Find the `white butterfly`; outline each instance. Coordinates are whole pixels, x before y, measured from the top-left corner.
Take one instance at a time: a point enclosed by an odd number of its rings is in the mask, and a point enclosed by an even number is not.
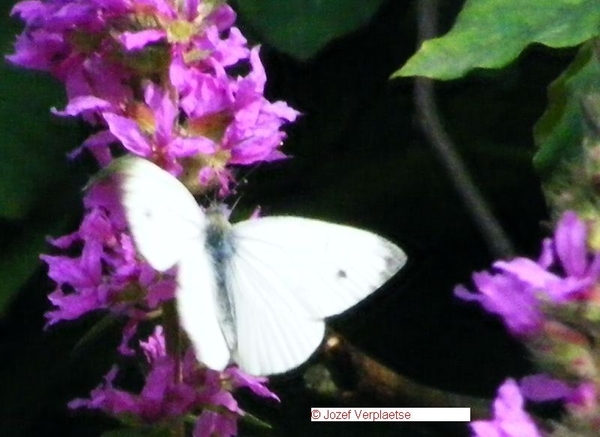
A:
[[[149,161],[134,156],[118,159],[111,167],[116,172],[126,216],[137,247],[141,255],[159,272],[178,265],[176,296],[180,320],[195,349],[198,359],[212,369],[223,370],[232,360],[248,373],[255,375],[267,375],[285,372],[305,362],[321,343],[325,328],[324,318],[343,312],[380,287],[406,263],[406,254],[393,243],[372,233],[354,228],[310,219],[288,216],[267,217],[247,220],[231,225],[222,213],[211,209],[203,211],[190,193],[176,178]]]

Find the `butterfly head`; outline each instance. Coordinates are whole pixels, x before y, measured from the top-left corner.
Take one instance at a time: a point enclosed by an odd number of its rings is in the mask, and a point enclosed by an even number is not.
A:
[[[227,229],[231,227],[229,220],[230,215],[232,210],[225,204],[221,203],[213,203],[205,209],[205,213],[208,220],[211,225],[224,229]]]

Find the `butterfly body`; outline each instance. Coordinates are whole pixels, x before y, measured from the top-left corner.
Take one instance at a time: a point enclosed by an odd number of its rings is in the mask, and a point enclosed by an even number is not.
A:
[[[319,346],[324,336],[326,318],[345,311],[376,290],[405,264],[406,256],[402,250],[386,239],[367,231],[317,220],[290,216],[263,217],[230,224],[222,210],[218,208],[202,209],[183,185],[175,178],[152,163],[141,158],[127,157],[118,160],[114,167],[126,216],[139,253],[157,270],[164,271],[177,265],[177,284],[176,297],[180,320],[195,349],[198,359],[211,368],[222,370],[232,361],[250,374],[263,375],[285,372],[304,363]]]
[[[216,293],[216,298],[219,310],[219,322],[230,352],[234,351],[237,346],[237,334],[235,330],[236,323],[234,298],[229,284],[227,280],[227,266],[230,259],[234,256],[235,250],[235,242],[231,231],[232,227],[224,215],[220,208],[209,208],[206,212],[206,216],[208,220],[205,230],[205,247],[213,266],[216,285],[215,289]]]

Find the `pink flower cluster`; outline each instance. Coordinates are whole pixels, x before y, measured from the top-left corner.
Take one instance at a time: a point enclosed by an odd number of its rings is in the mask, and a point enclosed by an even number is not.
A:
[[[214,0],[54,0],[49,1],[27,0],[17,4],[12,11],[26,22],[25,32],[17,38],[15,53],[7,58],[16,65],[49,72],[65,84],[69,101],[64,110],[55,110],[56,115],[81,116],[98,129],[81,147],[91,151],[101,165],[107,165],[112,157],[111,144],[120,144],[131,153],[150,159],[177,176],[192,171],[191,186],[204,187],[219,184],[224,195],[228,192],[233,175],[229,166],[276,160],[286,157],[279,149],[285,135],[280,129],[283,124],[295,120],[298,113],[283,102],[270,103],[264,96],[266,77],[259,56],[259,48],[249,49],[240,31],[234,26],[235,14],[229,6]],[[232,67],[249,71],[245,76],[231,76]]]
[[[91,392],[91,399],[75,399],[70,404],[71,408],[87,408],[100,410],[117,417],[132,419],[139,425],[148,425],[172,427],[186,414],[197,413],[199,417],[194,426],[193,437],[215,436],[228,436],[237,434],[237,419],[244,415],[230,391],[234,389],[244,387],[249,389],[258,396],[279,400],[276,396],[264,387],[265,378],[254,378],[244,374],[234,366],[221,373],[208,369],[199,367],[191,349],[186,353],[181,363],[180,377],[175,359],[166,353],[165,341],[161,326],[157,326],[147,342],[140,342],[149,370],[144,386],[139,394],[133,394],[115,387],[115,381],[118,376],[118,367],[113,367],[104,378],[104,382]]]
[[[133,317],[137,310],[149,311],[157,309],[160,304],[173,298],[175,286],[173,276],[160,276],[145,261],[138,260],[131,236],[126,231],[127,225],[117,201],[117,197],[108,185],[98,185],[93,187],[85,198],[86,214],[78,230],[71,234],[51,240],[51,244],[59,249],[68,250],[77,246],[81,247],[81,254],[75,257],[46,255],[41,255],[49,268],[48,275],[57,285],[57,289],[48,297],[55,308],[46,314],[50,325],[62,320],[74,320],[95,309],[104,309]]]
[[[257,47],[250,48],[240,30],[234,27],[235,12],[221,0],[25,0],[17,4],[12,11],[25,22],[25,29],[17,39],[14,53],[6,58],[15,65],[48,72],[65,84],[68,101],[63,109],[52,109],[57,116],[83,118],[94,131],[71,156],[90,152],[102,168],[123,152],[145,157],[180,178],[190,190],[197,193],[213,189],[226,197],[235,181],[234,167],[286,158],[279,149],[285,136],[281,126],[295,120],[299,113],[283,102],[270,102],[264,96],[266,77]],[[99,409],[117,417],[134,417],[141,423],[164,423],[198,414],[193,436],[236,434],[236,419],[243,414],[229,391],[246,386],[260,396],[277,399],[264,385],[265,380],[244,375],[235,368],[221,374],[200,368],[190,351],[179,357],[166,354],[161,330],[157,330],[149,342],[132,347],[139,322],[159,313],[163,304],[173,299],[176,284],[172,273],[160,274],[138,258],[115,191],[103,184],[89,189],[84,200],[86,212],[78,231],[50,241],[60,254],[42,256],[57,287],[50,297],[53,308],[46,314],[49,326],[63,320],[73,320],[100,309],[128,319],[119,351],[131,357],[143,349],[148,369],[144,388],[138,395],[116,388],[117,368],[113,369],[88,400],[75,400],[70,406]],[[183,368],[182,378],[177,379],[176,368]]]

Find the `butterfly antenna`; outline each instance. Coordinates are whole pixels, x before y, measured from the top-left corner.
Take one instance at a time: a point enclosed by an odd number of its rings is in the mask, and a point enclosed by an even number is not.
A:
[[[234,203],[231,207],[231,212],[233,212],[237,206],[238,204],[241,200],[243,196],[244,195],[239,195],[241,196],[238,196]]]
[[[263,163],[257,163],[248,170],[245,175],[240,178],[238,182],[236,182],[236,183],[232,189],[232,192],[237,192],[238,188],[243,184],[247,184],[248,182],[248,177],[254,173],[262,164]]]

